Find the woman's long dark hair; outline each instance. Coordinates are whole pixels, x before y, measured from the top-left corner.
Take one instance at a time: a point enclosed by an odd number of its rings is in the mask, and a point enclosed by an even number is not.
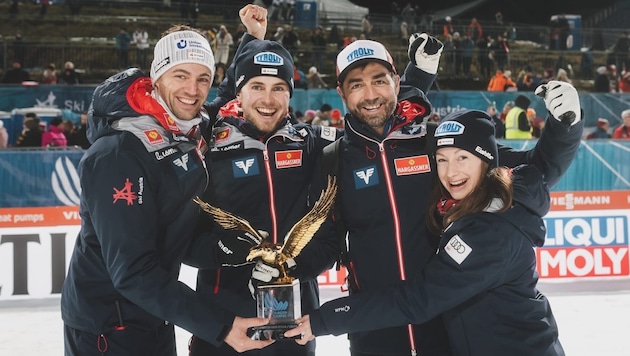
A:
[[[512,204],[512,191],[511,178],[502,173],[499,168],[492,168],[485,162],[483,162],[482,177],[477,187],[464,199],[460,201],[443,216],[438,213],[437,206],[442,199],[451,197],[447,190],[443,187],[439,179],[435,179],[429,202],[429,210],[427,215],[427,223],[429,228],[432,232],[440,234],[449,224],[465,216],[481,212],[490,205],[493,199],[498,198],[503,202],[503,207],[498,212],[503,212],[509,209]]]

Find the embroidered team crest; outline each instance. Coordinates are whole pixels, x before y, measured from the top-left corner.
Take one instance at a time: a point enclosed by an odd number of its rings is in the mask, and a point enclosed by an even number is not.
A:
[[[216,133],[215,139],[215,143],[220,143],[227,140],[229,138],[230,134],[230,128],[226,128],[226,129]]]
[[[280,169],[285,168],[298,167],[302,165],[302,150],[293,150],[289,151],[283,151],[275,153],[276,164],[276,168]]]
[[[114,192],[113,197],[113,204],[117,203],[120,200],[126,201],[127,205],[133,205],[133,201],[137,199],[137,195],[132,190],[133,183],[130,182],[129,178],[127,178],[122,189],[113,188]]]
[[[354,171],[354,179],[355,187],[357,190],[365,188],[379,184],[378,175],[376,171],[376,167],[373,165],[371,166],[360,169]]]
[[[429,159],[427,155],[420,155],[422,156],[417,156],[395,159],[394,162],[397,176],[417,174],[430,172],[431,168],[430,169]]]
[[[158,129],[150,129],[152,130],[147,130],[143,131],[144,135],[148,138],[149,144],[153,145],[160,144],[164,142],[164,138],[163,137],[157,130]]]

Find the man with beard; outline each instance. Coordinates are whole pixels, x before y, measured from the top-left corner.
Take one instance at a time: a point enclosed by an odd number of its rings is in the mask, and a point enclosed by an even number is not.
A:
[[[423,91],[418,88],[403,91],[391,56],[381,43],[359,40],[342,50],[337,57],[338,92],[350,112],[345,117],[345,133],[339,144],[339,192],[335,214],[343,237],[347,236],[348,248],[344,264],[349,271],[348,282],[350,295],[384,289],[417,276],[435,253],[440,238],[428,230],[425,219],[429,201],[429,192],[435,181],[435,168],[431,143],[433,132],[424,120],[433,111]],[[366,355],[450,355],[451,351],[442,320],[439,316],[423,324],[410,325],[349,334],[351,354],[355,356]],[[548,184],[553,187],[567,169],[579,145],[583,124],[579,112],[572,126],[555,119],[547,120],[547,127],[533,151],[516,151],[504,146],[499,149],[500,163],[511,168],[523,163],[534,163],[542,169]],[[417,51],[418,47],[410,46],[409,51],[411,62],[426,73],[437,73],[439,56],[434,62],[426,59],[442,48],[429,38],[419,43],[425,50]],[[564,93],[556,89],[546,100],[554,100]],[[284,334],[289,337],[301,332],[297,329]]]
[[[206,300],[178,279],[181,263],[203,266],[214,266],[236,260],[245,261],[246,252],[237,257],[211,253],[219,248],[217,241],[193,232],[200,208],[191,200],[208,185],[208,173],[203,160],[207,147],[198,127],[207,119],[202,108],[211,86],[214,72],[214,58],[207,39],[199,31],[179,24],[170,28],[156,44],[149,78],[135,68],[116,74],[96,88],[89,111],[89,129],[87,135],[91,145],[80,162],[81,201],[80,212],[82,223],[62,291],[61,310],[64,326],[65,355],[136,355],[173,356],[177,355],[174,328],[175,324],[216,345],[225,343],[240,351],[267,346],[272,342],[251,340],[246,334],[247,328],[267,323],[265,319],[244,319]],[[203,251],[192,257],[190,251]],[[253,243],[244,241],[247,248]]]

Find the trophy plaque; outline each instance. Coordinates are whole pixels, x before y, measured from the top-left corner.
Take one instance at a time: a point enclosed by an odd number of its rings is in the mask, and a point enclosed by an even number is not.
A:
[[[280,281],[258,285],[256,291],[257,317],[264,318],[270,318],[269,324],[253,328],[253,334],[251,337],[258,340],[276,340],[286,338],[283,333],[298,326],[295,320],[301,317],[301,308],[300,283],[298,279],[292,279],[291,281],[281,282]]]

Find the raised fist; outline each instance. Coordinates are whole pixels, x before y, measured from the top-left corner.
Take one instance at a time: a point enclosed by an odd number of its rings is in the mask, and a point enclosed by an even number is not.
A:
[[[551,81],[546,84],[542,84],[535,90],[535,94],[539,96],[544,100],[546,107],[552,116],[557,120],[566,124],[574,125],[582,120],[581,107],[579,101],[579,96],[577,90],[570,83],[559,81]]]
[[[444,47],[443,43],[436,38],[425,33],[413,33],[409,39],[408,56],[410,61],[414,64],[414,66],[430,74],[436,74],[439,64],[440,57]]]
[[[256,5],[248,4],[239,10],[239,14],[241,21],[245,26],[248,33],[258,39],[263,40],[267,29],[267,9],[263,7]]]

